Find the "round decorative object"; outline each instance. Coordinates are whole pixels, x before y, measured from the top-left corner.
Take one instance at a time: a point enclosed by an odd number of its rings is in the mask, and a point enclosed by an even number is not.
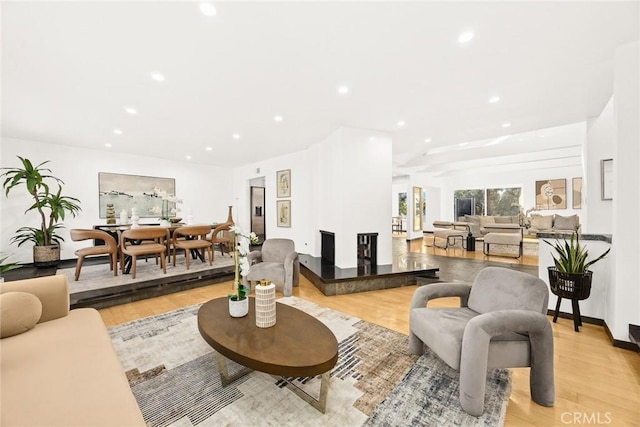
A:
[[[172,223],[178,223],[183,219],[179,217],[173,217],[168,220]]]
[[[168,220],[162,219],[160,221],[160,227],[170,227],[170,222]]]
[[[229,298],[229,313],[231,317],[239,318],[247,315],[249,308],[249,299],[247,298],[237,301]]]
[[[261,284],[258,284],[255,289],[256,326],[263,328],[267,328],[275,325],[276,319],[275,284],[268,281],[261,281]]]

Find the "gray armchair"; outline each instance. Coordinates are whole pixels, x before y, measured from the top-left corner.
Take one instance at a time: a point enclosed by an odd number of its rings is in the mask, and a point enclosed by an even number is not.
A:
[[[291,296],[292,290],[292,286],[298,286],[299,282],[299,262],[294,242],[288,239],[268,239],[263,242],[261,251],[253,251],[248,254],[248,260],[251,266],[248,274],[246,278],[249,282],[267,279],[275,283],[276,289],[281,291],[286,296]]]
[[[465,284],[439,283],[422,286],[415,291],[411,305],[409,346],[413,354],[422,355],[425,344],[450,366],[460,372],[460,400],[462,408],[471,415],[480,416],[483,412],[487,370],[498,368],[530,367],[530,388],[532,399],[541,406],[553,406],[555,397],[553,363],[553,338],[551,326],[546,315],[549,292],[545,283],[537,277],[505,268],[488,267],[479,272],[472,286]],[[436,298],[460,296],[461,308],[425,308],[428,301]]]

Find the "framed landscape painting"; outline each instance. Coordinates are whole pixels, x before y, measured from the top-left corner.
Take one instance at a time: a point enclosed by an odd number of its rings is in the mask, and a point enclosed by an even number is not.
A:
[[[291,200],[283,200],[281,201],[277,201],[277,227],[291,227]]]
[[[536,181],[535,185],[536,209],[540,210],[559,209],[567,209],[566,196],[566,179],[554,179],[552,180]]]
[[[99,172],[99,218],[106,218],[106,210],[107,204],[113,204],[116,215],[124,209],[131,217],[131,209],[135,207],[139,217],[157,217],[153,210],[162,205],[162,198],[160,194],[165,192],[169,196],[175,196],[175,178],[167,178]],[[170,204],[172,209],[176,204]]]

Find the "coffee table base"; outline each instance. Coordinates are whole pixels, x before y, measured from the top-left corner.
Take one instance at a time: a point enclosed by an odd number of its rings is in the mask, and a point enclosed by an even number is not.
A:
[[[299,397],[319,411],[324,414],[326,410],[326,404],[330,378],[330,371],[321,374],[320,392],[318,400],[295,385],[287,378],[274,375],[274,378],[282,379],[285,383],[286,387]],[[253,369],[244,367],[240,370],[232,375],[229,375],[226,358],[217,352],[214,353],[219,372],[221,383],[224,387],[236,380],[253,371]]]

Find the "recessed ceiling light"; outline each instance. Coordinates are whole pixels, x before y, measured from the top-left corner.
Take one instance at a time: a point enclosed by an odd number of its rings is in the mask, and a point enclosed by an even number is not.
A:
[[[427,138],[423,141],[428,144],[432,142],[432,139],[431,138]]]
[[[125,110],[128,114],[134,115],[137,114],[137,110],[134,108],[130,107],[126,107]]]
[[[283,117],[280,115],[276,115],[275,117],[274,115],[274,120],[277,122],[281,122],[283,121]]]
[[[398,127],[404,127],[406,123],[404,122],[406,121],[401,121],[403,120],[399,121],[396,123]]]
[[[205,15],[211,17],[216,15],[217,13],[216,9],[211,3],[203,2],[201,2],[199,7],[201,12]]]
[[[112,144],[108,143],[104,144],[104,146],[108,148],[112,147]]]
[[[463,44],[468,42],[474,38],[474,33],[470,32],[464,32],[460,34],[458,38],[459,43]]]
[[[348,94],[349,92],[349,87],[345,85],[340,85],[337,90],[339,94]]]
[[[232,136],[232,138],[237,140],[240,139],[240,135],[238,133],[234,133]]]
[[[502,126],[503,128],[507,128],[511,126],[511,123],[507,122],[503,123]]]
[[[212,147],[208,146],[204,149],[207,151],[212,151],[213,149]]]
[[[495,103],[499,101],[500,101],[500,97],[498,96],[494,96],[489,99],[490,104],[491,103]]]
[[[191,156],[190,155],[186,155],[185,158],[185,159],[190,160],[191,158]]]
[[[158,72],[151,72],[150,75],[152,79],[156,81],[161,82],[165,80],[165,76],[162,73]]]
[[[114,128],[113,133],[117,135],[122,135],[123,133],[123,131],[119,129],[115,129]]]

